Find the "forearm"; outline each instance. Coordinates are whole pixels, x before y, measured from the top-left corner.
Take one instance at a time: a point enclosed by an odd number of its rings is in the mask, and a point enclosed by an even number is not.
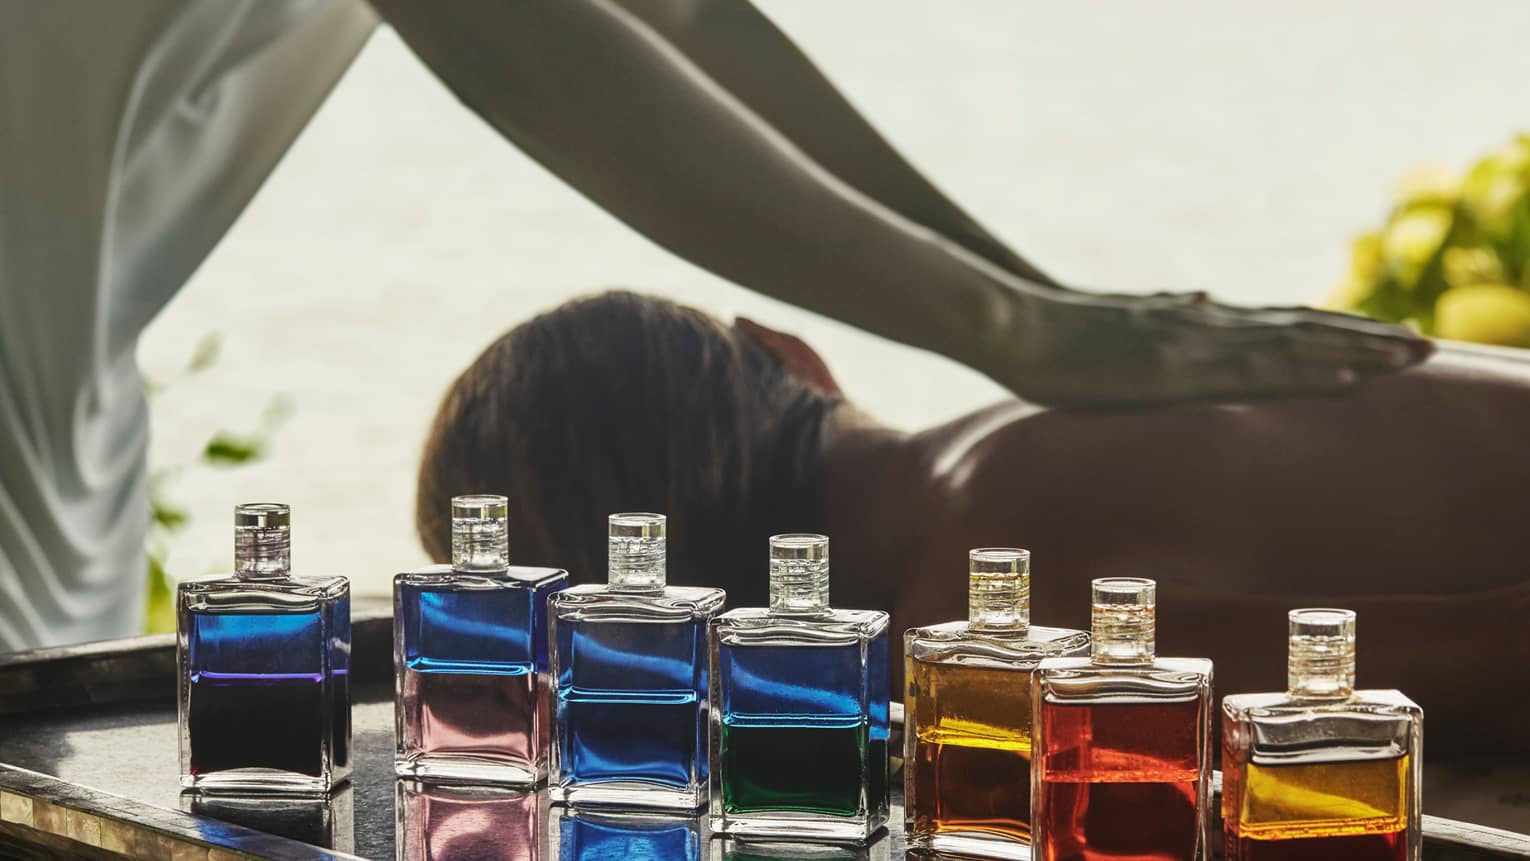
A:
[[[988,232],[915,169],[872,126],[784,33],[747,0],[704,0],[698,3],[675,4],[666,0],[616,0],[676,47],[694,64],[821,166],[849,185],[912,222],[922,225],[1006,270],[1039,283],[1056,283]]]
[[[510,139],[597,203],[665,247],[740,284],[897,340],[941,353],[994,375],[999,369],[991,346],[1009,336],[1025,289],[1037,290],[860,194],[820,168],[691,65],[681,54],[621,10],[598,0],[463,2],[448,7],[381,0],[376,4],[415,50],[463,99]]]

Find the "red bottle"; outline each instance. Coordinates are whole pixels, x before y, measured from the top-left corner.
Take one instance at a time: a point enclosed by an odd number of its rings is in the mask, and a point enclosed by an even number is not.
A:
[[[1032,678],[1035,733],[1032,764],[1033,856],[1038,861],[1197,861],[1208,852],[1209,723],[1211,706],[1211,662],[1203,659],[1156,658],[1154,637],[1155,585],[1150,579],[1112,578],[1093,581],[1092,654],[1087,658],[1049,658],[1041,662]]]

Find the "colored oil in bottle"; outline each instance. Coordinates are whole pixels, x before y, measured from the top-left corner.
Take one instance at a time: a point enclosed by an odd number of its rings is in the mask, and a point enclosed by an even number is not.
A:
[[[651,623],[559,624],[560,654],[577,655],[581,665],[561,669],[560,677],[607,684],[560,685],[557,704],[560,733],[560,774],[569,785],[627,781],[687,791],[705,779],[705,727],[698,719],[705,684],[705,622],[687,621],[660,625]]]
[[[1249,764],[1226,774],[1224,790],[1233,818],[1226,823],[1226,857],[1232,861],[1281,861],[1285,859],[1340,858],[1355,861],[1403,861],[1406,857],[1408,755],[1383,759],[1274,765]]]
[[[1046,766],[1036,815],[1046,818],[1043,857],[1057,861],[1193,861],[1198,841],[1197,788],[1200,772],[1196,738],[1202,724],[1201,701],[1070,705],[1043,703]]]
[[[724,783],[724,803],[729,813],[747,813],[771,810],[792,810],[840,816],[855,816],[861,804],[862,772],[869,754],[865,722],[854,718],[837,721],[827,717],[814,726],[811,718],[800,718],[786,722],[771,722],[756,718],[724,718],[721,746],[722,760],[731,778]]]
[[[831,816],[855,816],[865,803],[863,790],[872,800],[886,796],[887,733],[879,731],[873,739],[870,714],[861,703],[861,646],[723,649],[729,677],[755,678],[758,688],[733,696],[721,720],[720,760],[723,767],[722,795],[726,812],[741,814],[775,809],[818,813]],[[816,688],[793,680],[816,680]]]
[[[913,706],[920,711],[914,757],[904,768],[912,769],[915,796],[922,801],[912,827],[919,833],[978,832],[1028,842],[1030,838],[1030,699],[1028,678],[1017,684],[1013,670],[913,661],[911,684],[931,693]],[[1008,719],[995,714],[1001,710]]]

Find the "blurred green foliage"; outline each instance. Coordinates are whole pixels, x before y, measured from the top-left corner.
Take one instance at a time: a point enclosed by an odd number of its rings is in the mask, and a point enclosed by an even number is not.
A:
[[[1437,167],[1420,171],[1404,180],[1401,198],[1379,230],[1363,234],[1353,242],[1349,271],[1328,306],[1414,327],[1427,335],[1530,348],[1530,135],[1522,135],[1478,161],[1462,176]]]
[[[235,468],[255,462],[266,456],[276,432],[291,414],[291,404],[288,397],[277,395],[267,404],[253,433],[238,433],[222,430],[215,432],[190,462],[156,467],[150,477],[151,521],[147,544],[148,566],[148,587],[145,628],[150,633],[175,631],[174,580],[168,572],[169,539],[190,524],[190,513],[172,501],[170,487],[175,479],[190,467]],[[200,373],[215,365],[221,351],[221,341],[216,332],[203,337],[180,373],[171,381],[144,380],[146,393],[151,399],[160,396],[180,380]]]

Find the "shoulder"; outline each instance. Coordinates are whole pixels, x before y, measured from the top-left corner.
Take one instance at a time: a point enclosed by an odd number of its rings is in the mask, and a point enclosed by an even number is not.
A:
[[[1108,479],[1114,487],[1135,474],[1158,474],[1182,464],[1187,457],[1201,463],[1246,449],[1249,438],[1271,428],[1257,407],[1237,405],[1188,405],[1142,410],[1051,410],[1013,402],[984,410],[922,435],[929,452],[929,467],[934,486],[953,498],[1029,495],[1044,491],[1076,490],[1092,479]]]

